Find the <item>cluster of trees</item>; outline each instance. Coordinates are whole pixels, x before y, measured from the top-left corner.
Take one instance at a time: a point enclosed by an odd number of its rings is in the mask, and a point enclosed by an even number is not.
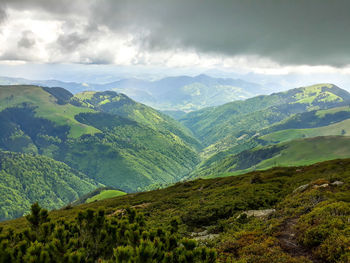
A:
[[[178,220],[172,220],[169,225],[162,228],[153,228],[148,225],[143,215],[131,209],[122,210],[119,214],[112,216],[106,216],[105,211],[101,209],[96,211],[91,209],[80,212],[74,220],[51,220],[47,211],[36,203],[31,206],[31,213],[26,218],[30,227],[19,232],[10,229],[6,231],[0,230],[0,262],[36,262],[40,263],[53,262],[69,262],[73,263],[92,262],[116,262],[120,263],[139,262],[216,262],[216,250],[198,246],[195,240],[181,238],[178,232]]]
[[[57,209],[93,190],[101,185],[86,177],[87,176],[71,168],[65,164],[44,156],[38,155],[0,151],[0,221],[22,216],[25,213],[29,212],[31,204],[36,201],[40,202],[42,206],[48,209]]]

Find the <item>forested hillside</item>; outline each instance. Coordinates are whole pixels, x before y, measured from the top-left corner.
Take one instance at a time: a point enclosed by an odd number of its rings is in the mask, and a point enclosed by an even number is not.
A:
[[[44,156],[38,155],[8,152],[0,151],[0,221],[9,219],[21,216],[25,213],[29,212],[31,204],[35,202],[40,202],[40,204],[48,209],[58,209],[75,200],[81,196],[102,185],[81,173],[60,162]]]
[[[136,102],[125,95],[113,91],[97,92],[88,91],[86,92],[78,93],[72,98],[72,102],[75,104],[95,109],[101,111],[121,116],[130,119],[154,129],[167,133],[171,132],[180,138],[185,142],[197,149],[200,149],[200,142],[194,139],[192,132],[178,122],[166,115],[152,108],[140,103]]]
[[[154,120],[159,119],[162,115],[127,98],[122,96],[121,106],[125,101],[132,104],[128,107],[122,107],[119,115],[105,112],[98,107],[90,108],[77,102],[71,93],[61,88],[44,88],[33,86],[0,86],[0,124],[2,128],[0,132],[0,148],[9,151],[42,154],[62,162],[86,174],[91,178],[101,183],[127,191],[134,191],[178,181],[192,170],[199,160],[194,147],[198,147],[198,142],[183,128],[173,120],[165,117],[160,125],[149,125],[146,120],[150,123],[149,114],[154,114]],[[127,115],[128,111],[136,113],[129,118],[120,115]],[[166,130],[168,124],[170,129]]]

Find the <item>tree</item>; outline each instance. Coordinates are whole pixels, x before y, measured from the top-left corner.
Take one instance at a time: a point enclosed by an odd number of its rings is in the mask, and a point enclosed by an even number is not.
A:
[[[49,220],[48,215],[48,211],[45,209],[43,209],[39,206],[38,201],[31,206],[31,214],[27,215],[26,218],[29,223],[32,230],[37,232],[40,226],[44,223],[48,222]]]

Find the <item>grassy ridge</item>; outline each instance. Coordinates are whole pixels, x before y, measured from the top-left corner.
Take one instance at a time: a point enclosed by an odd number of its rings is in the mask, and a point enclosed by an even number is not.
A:
[[[69,125],[70,129],[69,133],[69,137],[73,138],[77,138],[84,134],[94,134],[100,131],[95,128],[81,123],[75,120],[75,115],[82,113],[96,112],[93,109],[77,107],[70,104],[61,105],[57,104],[57,99],[40,87],[34,86],[0,86],[0,111],[4,110],[4,109],[17,106],[22,104],[27,103],[36,107],[35,114],[36,117],[43,118],[53,121],[57,125]]]
[[[346,120],[342,121],[328,126],[308,129],[296,129],[284,130],[276,132],[271,133],[260,137],[260,139],[270,142],[282,142],[302,138],[307,138],[319,136],[340,135],[350,135],[350,119]]]
[[[196,136],[201,139],[205,147],[217,143],[229,136],[235,139],[240,138],[242,135],[252,133],[252,135],[259,131],[283,120],[295,114],[310,111],[337,107],[349,105],[350,97],[349,93],[331,84],[321,84],[312,86],[294,89],[284,92],[276,93],[266,96],[260,96],[242,101],[236,101],[219,106],[189,113],[180,120],[183,124],[193,131]]]
[[[243,151],[237,154],[229,155],[210,164],[194,171],[192,175],[194,177],[215,177],[235,175],[244,173],[249,171],[265,169],[277,166],[292,166],[307,165],[318,162],[340,158],[350,158],[350,136],[326,136],[324,137],[317,137],[304,139],[300,139],[272,145],[264,146],[259,146],[255,148]]]
[[[214,163],[219,161],[230,155],[237,154],[243,151],[266,145],[275,144],[282,142],[305,138],[310,138],[319,136],[348,135],[350,131],[349,128],[350,110],[349,106],[345,106],[341,107],[337,107],[324,110],[319,110],[309,111],[293,115],[264,129],[254,132],[245,132],[238,138],[232,135],[227,137],[223,140],[204,149],[201,155],[204,157],[202,163],[198,166],[194,172],[194,174],[198,171],[206,169]]]

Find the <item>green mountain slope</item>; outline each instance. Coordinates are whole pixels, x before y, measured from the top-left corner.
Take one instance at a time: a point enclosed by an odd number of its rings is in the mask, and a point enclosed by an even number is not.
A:
[[[350,117],[350,109],[347,105],[343,107],[337,107],[324,110],[318,110],[300,113],[294,115],[257,132],[250,133],[246,133],[239,138],[231,136],[226,137],[225,140],[206,148],[202,155],[209,155],[211,156],[203,160],[199,167],[200,169],[209,167],[212,163],[222,159],[229,155],[237,154],[245,150],[251,149],[260,146],[288,141],[300,138],[308,138],[320,136],[339,135],[348,135],[350,131],[349,121]],[[209,154],[213,151],[215,154],[211,155]],[[227,150],[219,150],[223,148]],[[224,143],[227,145],[222,145]]]
[[[105,185],[112,186],[125,191],[134,191],[148,188],[156,184],[165,184],[175,182],[190,172],[198,162],[198,157],[193,147],[197,142],[187,135],[183,135],[189,140],[193,140],[193,144],[188,143],[172,132],[147,125],[134,120],[94,109],[71,103],[73,95],[62,89],[57,88],[51,89],[32,86],[0,86],[0,93],[0,144],[0,148],[4,150],[42,154],[63,162]],[[143,113],[139,111],[141,118]]]
[[[65,164],[44,156],[18,153],[0,151],[0,220],[5,220],[21,216],[30,210],[31,204],[37,201],[44,207],[48,209],[57,209],[102,185],[90,179],[85,175],[69,167]]]
[[[180,121],[186,126],[202,141],[205,146],[217,143],[222,140],[224,142],[226,137],[237,139],[246,134],[252,133],[252,135],[261,130],[285,119],[295,114],[308,111],[338,107],[345,105],[349,105],[350,97],[349,93],[331,84],[320,84],[312,86],[294,89],[285,92],[277,93],[266,96],[260,96],[242,101],[236,101],[212,108],[208,108],[188,114]],[[223,147],[215,147],[221,149],[227,147],[227,145]]]
[[[330,125],[342,121],[346,120],[350,118],[350,106],[344,106],[342,107],[335,107],[324,110],[320,110],[304,112],[299,114],[296,114],[280,122],[276,123],[269,127],[264,129],[259,132],[260,135],[264,135],[275,132],[292,129],[301,129],[321,127]]]
[[[121,94],[111,91],[100,92],[86,91],[88,92],[77,93],[72,100],[73,102],[90,108],[128,118],[154,129],[164,132],[170,132],[174,134],[190,145],[198,149],[200,147],[200,143],[194,138],[190,130],[189,130],[178,122],[166,115],[152,108],[140,103],[136,102],[123,94]]]
[[[324,137],[316,137],[304,139],[299,139],[273,145],[262,146],[242,151],[237,154],[229,155],[210,164],[204,165],[193,172],[192,177],[213,177],[233,175],[255,170],[267,169],[276,166],[291,166],[306,165],[328,160],[350,157],[350,136],[326,136]]]
[[[0,111],[10,108],[20,106],[35,107],[35,117],[47,119],[56,125],[65,126],[69,126],[69,128],[67,136],[71,138],[77,138],[84,134],[94,134],[99,131],[93,127],[82,124],[75,120],[74,116],[80,113],[95,112],[91,109],[87,108],[81,108],[68,104],[62,104],[60,99],[49,93],[46,88],[35,86],[0,86]]]
[[[283,130],[271,133],[260,137],[263,140],[269,142],[282,142],[295,139],[302,138],[308,138],[320,136],[339,135],[344,135],[348,136],[350,133],[350,119],[342,121],[326,126],[316,128],[304,129],[291,129]]]
[[[265,171],[258,171],[243,175],[180,183],[165,189],[129,195],[78,206],[68,210],[50,211],[49,218],[58,226],[49,235],[56,236],[59,229],[66,229],[65,233],[69,236],[69,229],[85,229],[80,227],[61,227],[60,219],[70,226],[79,225],[78,217],[85,224],[95,226],[94,221],[86,224],[85,215],[93,215],[90,209],[100,209],[96,216],[97,222],[116,222],[112,228],[122,235],[120,224],[125,230],[128,220],[135,220],[135,213],[126,212],[125,208],[138,209],[134,226],[141,221],[145,228],[139,233],[139,227],[135,234],[128,238],[128,244],[139,237],[146,238],[148,251],[155,251],[147,244],[153,240],[146,235],[151,232],[163,234],[163,241],[169,237],[166,229],[176,226],[176,237],[181,238],[192,238],[198,240],[183,243],[189,247],[195,247],[197,243],[215,249],[217,253],[217,262],[275,262],[308,263],[316,262],[335,263],[349,262],[350,229],[348,219],[350,215],[350,158],[319,163],[311,166],[276,168]],[[92,244],[100,248],[97,258],[116,261],[112,254],[113,248],[137,255],[137,249],[127,249],[124,242],[103,244],[104,238],[99,238],[106,232],[96,230],[92,236],[82,236],[86,239],[92,238]],[[2,236],[5,241],[9,228],[14,228],[20,233],[30,226],[23,217],[12,221],[2,222],[0,226],[4,228]],[[10,252],[27,236],[18,234],[18,239],[9,243],[3,242]],[[38,246],[46,250],[49,244],[55,245],[50,240],[40,239]],[[71,246],[69,253],[74,253],[81,247]],[[79,249],[80,256],[87,256],[84,249]],[[162,245],[155,254],[149,252],[145,255],[158,255]],[[24,252],[28,250],[29,245],[23,247]],[[193,262],[208,262],[203,260],[193,260]],[[63,238],[61,244],[69,244]],[[119,223],[120,218],[124,219],[123,224]],[[107,239],[110,235],[103,235]]]

